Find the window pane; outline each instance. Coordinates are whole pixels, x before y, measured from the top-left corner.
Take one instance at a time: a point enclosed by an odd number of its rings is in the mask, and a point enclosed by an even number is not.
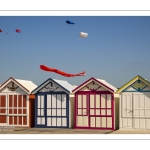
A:
[[[18,109],[18,114],[22,114],[22,109]]]
[[[62,108],[66,108],[66,95],[62,95]]]
[[[22,95],[18,95],[18,107],[22,107]]]
[[[25,108],[24,110],[23,108],[23,114],[26,114],[27,113]]]
[[[26,95],[23,95],[23,107],[26,107]]]
[[[17,114],[17,109],[14,109],[14,114]]]
[[[13,107],[12,103],[13,103],[12,95],[9,95],[9,107]]]
[[[17,107],[17,95],[14,95],[14,107]]]
[[[52,108],[56,108],[56,95],[52,95]]]

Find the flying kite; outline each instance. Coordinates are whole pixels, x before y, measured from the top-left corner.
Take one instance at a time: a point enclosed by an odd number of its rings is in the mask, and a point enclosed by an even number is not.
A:
[[[5,30],[0,29],[0,32],[3,32]]]
[[[75,23],[68,20],[66,20],[66,23],[69,24],[75,24]]]
[[[16,30],[17,33],[21,33],[21,30],[17,29]]]
[[[88,34],[88,33],[83,32],[79,32],[81,33],[79,34],[81,38],[87,38]]]
[[[85,76],[85,74],[86,76],[85,71],[77,74],[70,74],[62,71],[54,68],[50,68],[44,65],[40,65],[40,69],[44,70],[45,71],[53,72],[61,75],[65,77],[70,77],[81,76]]]

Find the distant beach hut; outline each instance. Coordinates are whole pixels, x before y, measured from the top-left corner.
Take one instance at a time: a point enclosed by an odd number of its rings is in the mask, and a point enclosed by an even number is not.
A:
[[[74,107],[73,106],[73,94],[71,97],[70,95],[73,88],[73,86],[66,81],[62,80],[58,80],[49,78],[49,79],[44,82],[31,92],[31,94],[35,95],[35,117],[34,124],[35,122],[35,127],[40,128],[72,128],[74,123],[73,114]]]
[[[75,94],[74,105],[75,106],[74,117],[75,122],[74,123],[74,128],[83,129],[93,129],[110,130],[114,130],[115,128],[115,110],[114,93],[115,93],[117,89],[113,86],[104,80],[98,79],[93,77],[88,80],[74,89],[71,93]]]
[[[29,97],[31,91],[37,87],[32,81],[23,80],[15,79],[11,77],[8,80],[3,83],[0,87],[0,126],[7,126],[26,127],[32,127],[33,125],[33,120],[34,114],[33,116],[34,102]]]
[[[120,115],[119,119],[120,121],[119,128],[122,129],[150,129],[150,82],[146,81],[148,80],[138,75],[121,87],[117,92],[120,96]]]

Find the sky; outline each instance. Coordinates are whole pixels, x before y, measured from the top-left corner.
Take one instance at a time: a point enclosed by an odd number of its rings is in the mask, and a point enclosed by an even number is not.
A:
[[[41,84],[49,78],[68,81],[70,84],[78,86],[90,78],[93,77],[105,80],[117,88],[121,87],[134,77],[139,75],[150,81],[150,73],[149,69],[150,63],[150,16],[81,16],[9,16],[0,16],[0,29],[5,30],[0,35],[0,84],[4,83],[10,76],[16,79],[30,80],[36,84],[37,86]],[[81,72],[86,71],[86,76],[68,78],[54,73],[42,71],[39,67],[42,64],[52,68],[56,68],[65,72],[74,74]],[[79,33],[81,32],[89,33],[87,38],[80,38]],[[65,24],[67,19],[75,23],[74,25]],[[14,32],[17,28],[21,30],[21,33]]]

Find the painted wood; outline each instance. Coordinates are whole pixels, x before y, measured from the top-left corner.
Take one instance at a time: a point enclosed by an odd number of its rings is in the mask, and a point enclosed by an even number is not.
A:
[[[33,115],[31,110],[33,110],[33,108],[31,102],[29,98],[30,91],[26,88],[28,85],[24,83],[30,83],[30,87],[31,86],[35,87],[36,85],[30,81],[22,80],[20,81],[22,82],[26,85],[25,86],[20,84],[17,80],[11,77],[5,82],[1,85],[0,90],[0,126],[7,126],[26,127],[31,127],[34,125],[32,124],[31,123],[31,119],[33,119]],[[32,87],[28,88],[31,89]]]
[[[64,86],[64,88],[58,84],[53,79],[49,79],[46,81],[38,87],[31,93],[35,94],[36,99],[35,102],[35,127],[42,128],[70,128],[69,120],[71,119],[70,116],[72,114],[68,114],[70,113],[70,105],[69,92]]]
[[[150,93],[149,88],[150,90],[150,85],[148,81],[144,80],[142,77],[138,76],[134,78],[124,86],[120,89],[119,88],[118,92],[120,95],[120,129],[150,129]]]
[[[35,104],[35,127],[53,128],[69,128],[69,98],[67,94],[62,92],[60,94],[60,92],[58,93],[49,93],[39,94],[35,97],[37,98]]]
[[[80,88],[77,87],[78,90],[74,90],[75,98],[75,123],[74,127],[76,128],[85,129],[101,129],[114,130],[114,94],[113,90],[109,87],[105,86],[103,83],[99,83],[98,81],[93,78],[90,79],[92,80],[89,80],[80,86]]]

